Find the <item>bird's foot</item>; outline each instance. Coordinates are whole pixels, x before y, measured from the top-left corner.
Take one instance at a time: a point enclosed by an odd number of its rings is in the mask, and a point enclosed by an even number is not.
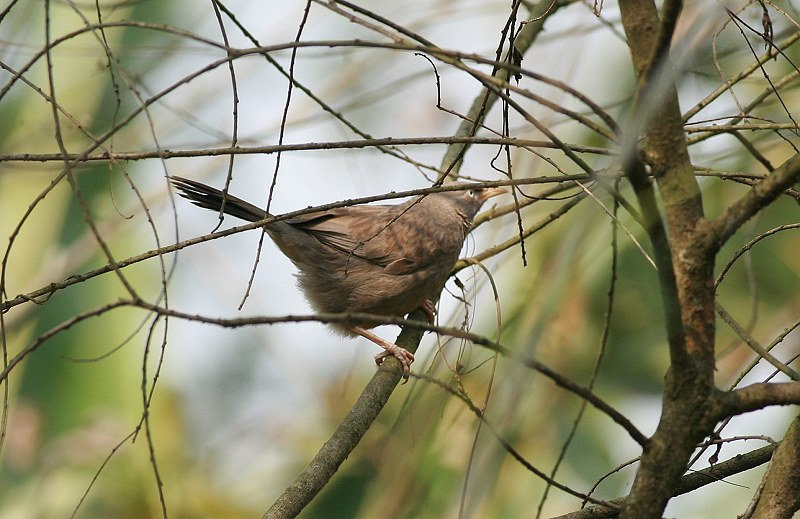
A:
[[[375,356],[375,363],[380,366],[385,359],[389,357],[394,357],[402,364],[403,378],[407,381],[409,377],[410,368],[410,364],[414,362],[415,358],[413,354],[407,350],[378,336],[370,331],[358,326],[352,326],[351,330],[383,348],[385,351]]]
[[[414,362],[415,358],[413,354],[407,350],[392,343],[387,343],[387,345],[380,345],[385,348],[385,351],[374,356],[376,365],[380,366],[385,359],[393,356],[400,362],[403,368],[403,378],[408,381],[410,369],[410,364]]]
[[[437,312],[434,304],[430,299],[426,299],[420,307],[427,315],[427,320],[428,324],[433,325],[435,322],[435,317]]]

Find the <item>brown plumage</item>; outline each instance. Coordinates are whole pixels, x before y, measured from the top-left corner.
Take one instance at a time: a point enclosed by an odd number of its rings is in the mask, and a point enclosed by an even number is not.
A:
[[[367,313],[391,316],[402,316],[418,308],[424,309],[432,323],[435,310],[430,300],[441,288],[452,271],[476,213],[488,198],[504,193],[505,189],[472,187],[464,190],[427,194],[398,205],[369,205],[346,207],[299,216],[266,225],[266,231],[280,249],[297,267],[299,285],[315,311],[327,313]],[[180,177],[170,177],[181,196],[198,206],[216,211],[223,207],[223,192],[204,184]],[[337,329],[349,335],[360,334],[384,348],[385,352],[376,356],[376,364],[391,355],[400,360],[406,377],[415,356],[406,350],[368,331],[366,325],[336,325]],[[228,194],[224,196],[224,212],[247,221],[255,222],[267,217],[263,209]]]

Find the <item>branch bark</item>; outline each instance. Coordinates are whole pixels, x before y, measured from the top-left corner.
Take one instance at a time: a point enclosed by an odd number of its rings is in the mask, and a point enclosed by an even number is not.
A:
[[[718,404],[712,414],[718,420],[775,405],[800,405],[800,382],[788,382],[786,383],[757,383],[732,391],[720,393],[717,399]]]
[[[751,519],[790,519],[796,511],[800,510],[800,416],[794,420],[784,439],[775,451],[768,471],[764,479],[763,489]]]

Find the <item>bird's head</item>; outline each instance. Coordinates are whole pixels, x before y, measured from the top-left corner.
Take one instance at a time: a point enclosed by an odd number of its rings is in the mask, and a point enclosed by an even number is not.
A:
[[[465,188],[459,190],[442,192],[430,196],[440,197],[452,204],[466,222],[470,223],[487,199],[506,193],[508,190],[498,187],[488,187],[472,186],[469,184],[456,184]]]

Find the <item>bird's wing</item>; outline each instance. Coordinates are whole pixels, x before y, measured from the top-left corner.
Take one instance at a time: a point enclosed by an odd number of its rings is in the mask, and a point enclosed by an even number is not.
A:
[[[289,224],[310,234],[322,244],[343,255],[362,259],[374,265],[382,267],[387,274],[398,275],[411,273],[430,262],[430,258],[426,256],[425,249],[415,245],[413,236],[417,235],[410,227],[410,220],[403,214],[404,204],[394,206],[358,206],[357,210],[349,207],[303,216],[288,220]]]

